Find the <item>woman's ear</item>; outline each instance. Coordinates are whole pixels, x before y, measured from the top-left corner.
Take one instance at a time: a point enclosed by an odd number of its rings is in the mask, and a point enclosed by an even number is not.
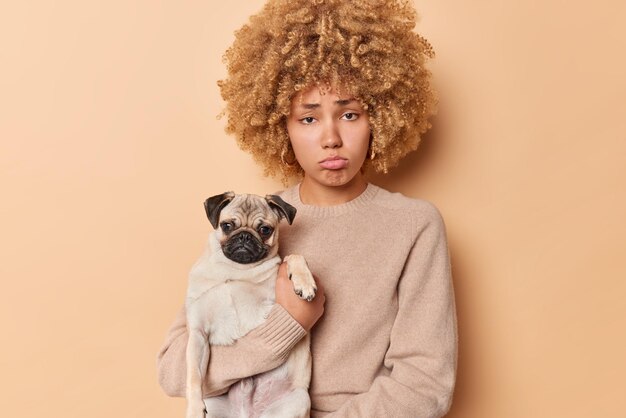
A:
[[[370,126],[370,133],[368,149],[366,155],[366,160],[369,159],[373,159],[375,155],[376,154],[372,152],[373,140],[373,133]]]

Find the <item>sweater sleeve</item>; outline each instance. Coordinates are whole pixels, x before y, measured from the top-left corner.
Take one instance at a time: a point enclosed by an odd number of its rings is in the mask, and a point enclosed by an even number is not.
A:
[[[203,385],[203,397],[217,396],[226,392],[232,384],[244,378],[276,368],[285,361],[291,349],[307,332],[280,304],[275,304],[264,322],[230,346],[211,346],[207,373]],[[164,342],[157,356],[157,369],[159,385],[168,396],[185,397],[186,387],[186,350],[188,338],[184,305],[168,331]]]
[[[423,220],[418,222],[419,229],[398,284],[398,310],[391,333],[389,347],[384,358],[384,366],[390,373],[377,377],[368,391],[354,396],[333,413],[326,415],[325,418],[406,417],[432,418],[444,416],[450,408],[455,384],[457,360],[457,320],[445,226],[438,209],[428,201]]]

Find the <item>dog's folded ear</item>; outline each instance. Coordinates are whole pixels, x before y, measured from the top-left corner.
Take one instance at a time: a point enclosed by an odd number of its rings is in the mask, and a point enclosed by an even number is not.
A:
[[[210,197],[205,200],[204,204],[206,213],[209,220],[214,229],[218,229],[219,217],[221,211],[235,196],[234,192],[230,191],[224,193]]]
[[[279,196],[275,195],[266,195],[265,197],[270,207],[278,214],[279,220],[283,217],[287,219],[288,223],[291,225],[296,214],[296,208],[282,200]]]

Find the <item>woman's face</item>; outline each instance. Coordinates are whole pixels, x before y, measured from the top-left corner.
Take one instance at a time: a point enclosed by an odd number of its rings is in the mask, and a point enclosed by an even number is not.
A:
[[[369,146],[370,130],[368,115],[357,100],[346,93],[340,97],[333,89],[322,95],[317,87],[312,87],[295,95],[291,103],[291,112],[287,119],[287,129],[296,158],[308,178],[325,186],[338,186],[346,184],[355,177],[364,163]],[[329,158],[339,158],[333,161],[323,161]]]

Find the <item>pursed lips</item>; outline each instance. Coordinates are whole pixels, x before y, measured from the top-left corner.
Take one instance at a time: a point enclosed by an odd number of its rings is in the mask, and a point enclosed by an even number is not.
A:
[[[347,167],[348,161],[347,159],[337,156],[332,156],[334,157],[329,157],[323,160],[319,163],[322,168],[334,170],[342,169],[346,167]]]
[[[326,158],[319,162],[321,163],[327,161],[340,160],[346,160],[345,158],[337,156],[331,156]]]

